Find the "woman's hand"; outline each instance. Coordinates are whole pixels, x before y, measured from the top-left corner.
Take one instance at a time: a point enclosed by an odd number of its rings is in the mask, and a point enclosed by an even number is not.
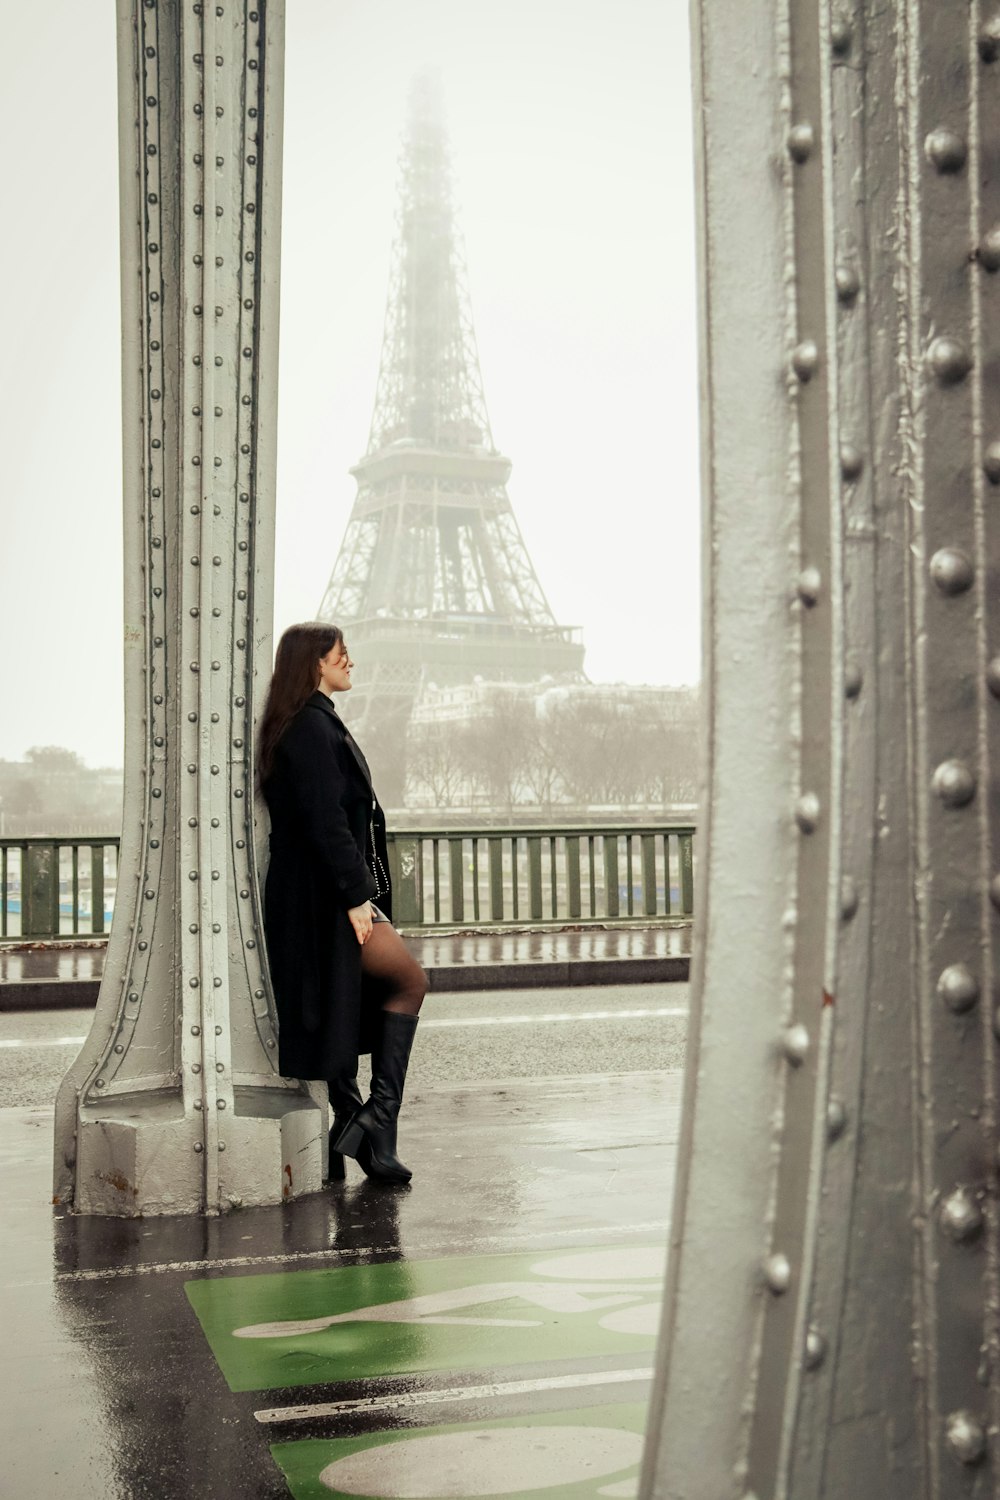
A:
[[[347,914],[360,944],[364,944],[371,935],[373,924],[372,909],[369,901],[365,901],[361,905],[349,908]]]

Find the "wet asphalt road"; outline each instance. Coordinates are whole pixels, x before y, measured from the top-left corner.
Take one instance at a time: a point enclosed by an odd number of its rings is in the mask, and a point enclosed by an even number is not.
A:
[[[676,1070],[683,1066],[687,1024],[688,984],[673,983],[499,991],[428,996],[409,1074],[409,1088],[453,1086],[490,1080]],[[0,1013],[0,1107],[47,1107],[91,1023],[94,1013],[88,1010]]]

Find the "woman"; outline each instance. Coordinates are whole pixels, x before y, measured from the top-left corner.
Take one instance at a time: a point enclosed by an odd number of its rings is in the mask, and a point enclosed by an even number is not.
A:
[[[283,1076],[327,1080],[333,1120],[330,1136],[330,1177],[344,1177],[343,1155],[353,1155],[370,1178],[405,1183],[412,1176],[396,1153],[396,1127],[410,1051],[428,981],[391,924],[391,899],[384,817],[373,790],[368,763],[333,706],[332,695],[350,690],[352,664],[340,628],[320,622],[289,626],[280,640],[259,736],[258,777],[271,816],[270,862],[265,889],[265,931],[279,1022],[279,1068]],[[357,1084],[359,1051],[372,1054],[371,1096],[363,1103]]]

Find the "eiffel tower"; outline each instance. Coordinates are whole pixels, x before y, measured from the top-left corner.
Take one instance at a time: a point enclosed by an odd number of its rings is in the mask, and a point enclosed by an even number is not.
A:
[[[377,391],[367,450],[352,472],[358,493],[318,616],[344,627],[358,669],[347,715],[363,740],[390,803],[403,800],[405,731],[413,706],[426,688],[484,680],[582,679],[584,649],[577,630],[557,624],[527,552],[506,489],[512,463],[493,444],[454,210],[447,140],[435,75],[424,71],[412,84],[400,166],[400,189]]]

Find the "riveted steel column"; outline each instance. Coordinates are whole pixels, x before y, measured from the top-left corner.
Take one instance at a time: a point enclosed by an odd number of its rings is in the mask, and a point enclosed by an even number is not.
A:
[[[57,1110],[55,1193],[85,1213],[218,1212],[236,1203],[264,1203],[320,1186],[320,1112],[302,1087],[275,1074],[276,1043],[263,964],[255,867],[252,756],[256,686],[270,668],[283,46],[283,5],[120,0],[119,19],[122,221],[125,518],[126,792],[117,906],[93,1031],[61,1088]]]
[[[1000,5],[747,0],[737,29],[723,7],[696,6],[706,444],[706,590],[707,790],[686,1108],[661,1352],[642,1493],[694,1500],[997,1496],[998,1331],[996,930],[1000,905],[997,766],[1000,729],[1000,424],[1000,178]]]

